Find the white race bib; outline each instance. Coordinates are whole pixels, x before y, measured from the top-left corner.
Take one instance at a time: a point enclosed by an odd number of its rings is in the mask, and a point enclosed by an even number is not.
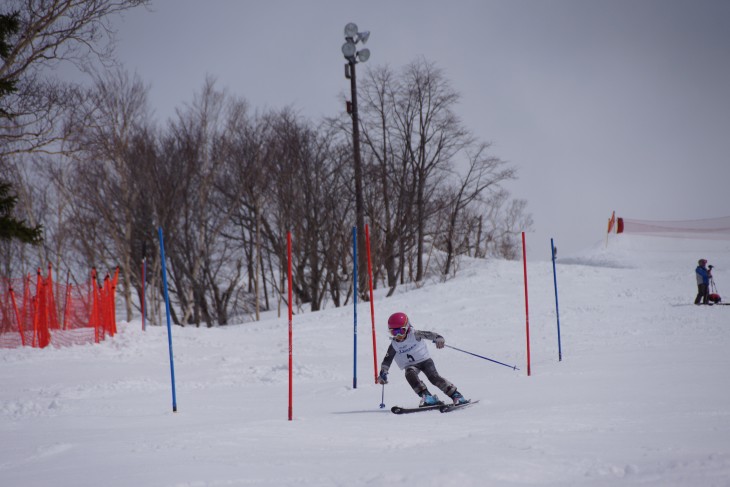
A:
[[[415,330],[412,329],[406,338],[401,343],[393,339],[391,343],[396,353],[395,360],[400,369],[404,369],[410,365],[419,363],[429,359],[430,357],[426,344],[424,340],[417,340],[415,336]]]

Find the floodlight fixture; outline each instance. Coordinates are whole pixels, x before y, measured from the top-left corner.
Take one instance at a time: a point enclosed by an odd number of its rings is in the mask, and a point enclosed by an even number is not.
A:
[[[358,28],[356,24],[351,22],[346,25],[344,30],[344,34],[346,38],[350,38],[354,39],[355,37],[358,33]]]
[[[357,58],[359,62],[365,62],[369,59],[370,55],[370,53],[369,49],[365,48],[357,52]]]
[[[354,42],[346,41],[342,46],[342,52],[345,58],[349,59],[354,57],[356,53],[356,47]]]
[[[365,44],[369,38],[370,34],[370,32],[369,31],[365,31],[363,32],[359,32],[358,35],[358,40]]]

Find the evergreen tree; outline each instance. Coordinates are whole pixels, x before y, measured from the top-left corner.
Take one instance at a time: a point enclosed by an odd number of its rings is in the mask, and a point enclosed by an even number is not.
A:
[[[8,40],[11,35],[17,33],[19,26],[19,14],[17,12],[10,14],[0,14],[0,57],[5,63],[12,47]],[[4,78],[0,77],[0,99],[7,95],[16,91],[16,80]],[[0,117],[11,118],[12,115],[0,105]]]
[[[11,184],[5,181],[0,180],[0,240],[9,240],[16,239],[26,243],[37,244],[41,242],[42,226],[31,227],[27,226],[24,220],[18,220],[11,215],[17,203],[17,197],[11,194]],[[7,38],[19,30],[18,13],[8,15],[0,15],[0,58],[5,62],[11,47]],[[15,80],[7,79],[0,79],[0,98],[16,91]],[[11,118],[12,114],[0,106],[0,117]]]
[[[17,201],[17,197],[10,194],[11,186],[9,183],[0,181],[0,240],[9,240],[16,239],[26,243],[37,244],[41,242],[42,226],[31,227],[27,226],[24,220],[19,220],[13,217],[12,213]]]

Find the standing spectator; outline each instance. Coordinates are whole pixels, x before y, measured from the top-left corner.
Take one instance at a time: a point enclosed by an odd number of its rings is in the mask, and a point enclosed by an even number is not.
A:
[[[696,305],[703,304],[708,304],[709,292],[709,284],[712,276],[711,271],[712,265],[708,270],[706,259],[699,259],[697,268],[695,268],[698,291],[694,304]]]

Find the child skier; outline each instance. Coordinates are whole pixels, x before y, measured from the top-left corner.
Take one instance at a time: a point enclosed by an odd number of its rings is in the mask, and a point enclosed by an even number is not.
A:
[[[398,312],[390,316],[388,320],[388,326],[391,337],[391,343],[382,362],[378,380],[379,384],[387,384],[387,377],[389,368],[394,358],[400,369],[405,369],[405,377],[415,393],[421,397],[419,407],[443,404],[437,396],[431,395],[426,385],[418,377],[420,372],[424,372],[429,381],[452,399],[454,404],[463,404],[468,402],[457,390],[456,386],[438,374],[434,362],[430,357],[424,338],[433,341],[439,350],[445,346],[445,339],[438,334],[428,331],[415,330],[411,325],[406,313]]]

